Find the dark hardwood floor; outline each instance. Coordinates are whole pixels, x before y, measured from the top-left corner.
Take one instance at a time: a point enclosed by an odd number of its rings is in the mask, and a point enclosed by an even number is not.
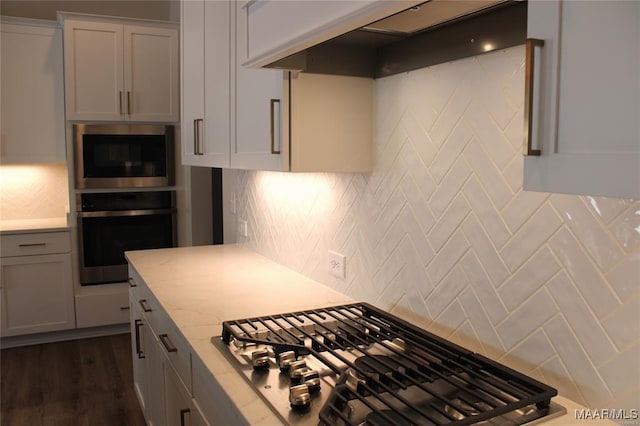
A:
[[[5,349],[0,350],[0,379],[1,383],[0,402],[0,424],[10,426],[24,426],[115,425],[145,425],[144,419],[133,388],[130,334],[119,335]]]

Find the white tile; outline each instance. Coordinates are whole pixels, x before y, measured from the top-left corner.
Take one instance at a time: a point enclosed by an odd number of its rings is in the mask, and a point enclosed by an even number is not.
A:
[[[436,220],[432,213],[426,201],[422,196],[414,180],[407,173],[401,183],[401,188],[408,201],[409,206],[413,212],[413,215],[423,232],[428,232],[435,223]]]
[[[499,293],[504,303],[508,309],[513,310],[545,284],[560,268],[560,266],[546,246],[544,246],[536,253],[499,288]]]
[[[523,162],[523,136],[524,120],[522,107],[520,107],[510,122],[504,130],[504,135],[510,143],[513,150],[512,153],[512,158],[518,158]]]
[[[471,173],[471,170],[463,158],[459,158],[453,165],[429,200],[429,206],[432,212],[437,216],[442,215],[451,201],[457,196],[460,190]]]
[[[425,303],[429,311],[432,315],[437,316],[452,302],[455,300],[462,291],[469,283],[468,278],[460,266],[456,266],[452,270],[425,298]]]
[[[625,259],[617,265],[605,275],[606,278],[613,288],[620,299],[625,300],[637,295],[640,291],[640,249],[623,258]]]
[[[544,379],[541,381],[557,389],[563,396],[583,406],[587,406],[587,403],[559,357],[555,356],[543,364],[540,369],[542,371]]]
[[[463,268],[469,279],[470,283],[483,306],[490,318],[492,323],[496,324],[503,320],[508,314],[500,298],[497,294],[490,280],[474,252],[469,251],[462,261]]]
[[[502,260],[493,244],[480,224],[474,214],[470,214],[463,224],[462,229],[467,239],[473,248],[474,252],[479,259],[491,280],[494,288],[500,285],[509,277],[509,272]]]
[[[428,238],[431,245],[436,252],[440,250],[456,229],[458,229],[460,225],[470,211],[471,210],[463,195],[458,195],[443,214],[428,234]]]
[[[597,407],[601,401],[605,401],[610,399],[611,395],[602,379],[582,350],[580,344],[574,337],[567,324],[561,316],[557,316],[544,327],[545,332],[550,340],[572,379],[575,381],[585,399],[587,406],[592,406]]]
[[[640,342],[619,353],[605,364],[599,367],[599,371],[603,379],[607,384],[614,396],[621,395],[625,393],[635,391],[635,395],[640,395],[640,377],[636,374],[631,374],[631,372],[636,372],[640,371]],[[637,406],[626,408],[637,408]],[[640,399],[636,399],[637,404]]]
[[[505,222],[509,227],[512,232],[516,232],[543,204],[548,199],[550,194],[541,192],[519,191],[502,212],[502,216]]]
[[[474,100],[478,100],[483,104],[484,108],[490,115],[491,120],[495,122],[500,129],[504,129],[512,119],[517,110],[517,105],[513,104],[503,91],[503,83],[493,80],[491,75],[486,74],[481,67],[476,67],[477,72],[473,75],[476,84],[472,85],[474,93]]]
[[[381,212],[378,218],[375,222],[374,227],[371,231],[377,233],[381,238],[388,229],[397,218],[400,212],[406,203],[406,199],[402,191],[396,190],[385,200],[386,204],[381,204],[378,208]]]
[[[584,348],[586,353],[590,359],[596,366],[599,365],[615,354],[616,350],[601,326],[598,320],[588,306],[586,302],[565,273],[561,273],[552,279],[546,287],[560,309],[567,323]]]
[[[469,202],[475,214],[485,230],[492,242],[496,247],[500,247],[511,237],[511,233],[497,210],[484,190],[475,177],[470,177],[466,183],[463,190],[464,196]]]
[[[502,209],[511,199],[513,196],[511,189],[495,165],[483,150],[480,144],[472,142],[467,145],[464,153],[467,163],[471,166],[482,185],[491,198],[498,209]]]
[[[448,100],[446,106],[442,109],[438,118],[430,130],[431,138],[435,145],[441,149],[448,140],[454,129],[459,124],[460,120],[468,106],[471,100],[471,92],[469,89],[469,82],[465,79],[460,84]]]
[[[605,223],[609,223],[617,217],[621,213],[634,203],[634,200],[619,198],[600,197],[590,196],[582,197],[593,213],[600,218]]]
[[[508,317],[498,325],[496,329],[501,340],[508,351],[521,341],[534,332],[548,320],[557,313],[557,309],[548,293],[543,289],[528,299],[516,309],[510,313]]]
[[[492,80],[497,88],[504,90],[514,79],[518,80],[518,74],[520,70],[520,64],[524,58],[524,50],[523,46],[519,46],[510,49],[497,51],[485,54],[477,57],[479,64],[485,72],[483,78]],[[521,79],[519,87],[519,92],[523,92],[524,79]],[[523,93],[520,93],[520,99],[523,99]],[[517,99],[514,104],[518,105]]]
[[[566,228],[562,228],[550,241],[550,247],[555,255],[561,262],[580,292],[591,308],[600,319],[618,307],[619,303],[610,288],[605,282],[599,271],[582,250],[575,238]]]
[[[404,176],[403,180],[411,179],[414,190],[407,194],[408,198],[413,199],[414,197],[421,196],[425,199],[429,198],[437,188],[437,184],[433,179],[426,168],[422,164],[410,144],[407,144],[401,153],[402,159],[407,172]]]
[[[517,196],[522,189],[523,184],[524,168],[523,156],[514,155],[511,162],[507,166],[503,171],[503,176],[505,180],[512,190]],[[512,199],[512,202],[516,198]]]
[[[435,256],[435,252],[428,242],[426,236],[421,227],[411,206],[405,206],[405,208],[401,211],[399,220],[403,227],[405,232],[409,237],[413,245],[416,254],[420,259],[420,264],[425,267]]]
[[[624,301],[623,305],[610,316],[605,319],[602,324],[607,333],[619,350],[622,350],[634,343],[637,343],[640,338],[640,296]]]
[[[422,94],[431,107],[438,112],[444,110],[454,93],[468,73],[467,64],[463,62],[457,63],[453,62],[442,66],[436,66],[428,67],[412,71],[407,74],[415,84],[415,91]]]
[[[580,197],[573,195],[557,194],[553,194],[550,199],[557,212],[562,216],[565,223],[568,224],[573,233],[600,268],[606,270],[622,258],[623,252],[618,245],[613,237],[604,229],[600,223],[589,210]]]
[[[446,338],[452,334],[465,320],[464,312],[459,302],[456,300],[446,307],[444,311],[438,316],[435,319],[428,328],[429,331],[441,337]]]
[[[548,240],[561,225],[561,220],[549,205],[543,205],[540,209],[531,216],[529,221],[523,225],[509,242],[503,246],[500,252],[503,260],[510,271],[514,271],[535,252],[539,246]]]
[[[496,359],[497,361],[505,364],[525,374],[529,374],[529,372],[536,368],[552,357],[555,353],[550,343],[542,330],[537,330],[526,338],[509,352],[502,357]]]
[[[437,255],[427,268],[427,272],[432,283],[436,284],[440,282],[459,260],[469,248],[469,244],[460,231],[456,231],[451,238]]]
[[[504,169],[512,156],[513,147],[503,133],[502,129],[493,119],[489,110],[487,110],[485,102],[487,100],[482,98],[480,102],[476,100],[472,101],[464,116],[464,121],[472,130],[475,137],[474,140],[478,141],[500,170]]]
[[[504,352],[504,348],[501,341],[496,332],[489,318],[472,287],[469,287],[462,292],[460,300],[462,306],[479,339],[482,343],[484,349],[484,353],[491,358],[494,359]]]
[[[401,123],[408,137],[409,143],[421,161],[424,168],[424,165],[430,164],[437,153],[437,150],[434,146],[429,135],[424,128],[423,125],[429,126],[428,120],[425,121],[423,117],[416,112],[409,110],[404,116]]]
[[[463,120],[457,123],[442,145],[440,150],[436,155],[432,162],[428,164],[430,174],[439,185],[448,172],[453,164],[463,151],[465,147],[472,139],[473,134]]]
[[[626,252],[631,252],[636,249],[640,248],[640,201],[637,201],[624,211],[611,225],[611,230]]]

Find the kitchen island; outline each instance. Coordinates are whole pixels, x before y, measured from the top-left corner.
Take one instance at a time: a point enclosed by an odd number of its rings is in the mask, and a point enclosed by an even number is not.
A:
[[[211,342],[211,336],[221,335],[223,321],[353,302],[350,298],[239,245],[219,245],[126,252],[133,285],[146,286],[188,347],[190,353],[192,368],[185,382],[193,383],[192,392],[209,423],[216,424],[220,420],[257,425],[271,425],[280,423],[279,419],[250,387],[243,378]],[[585,423],[575,419],[575,410],[581,408],[565,398],[557,397],[552,400],[568,409],[567,414],[543,423],[563,425]],[[588,420],[594,424],[606,423],[601,420]],[[134,359],[139,349],[134,347]],[[213,418],[217,414],[221,415],[221,419]],[[132,319],[134,331],[138,331]]]

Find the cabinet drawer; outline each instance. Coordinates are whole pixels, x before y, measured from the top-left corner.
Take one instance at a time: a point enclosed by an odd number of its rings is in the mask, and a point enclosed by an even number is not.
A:
[[[117,292],[101,294],[96,294],[76,295],[76,320],[78,328],[108,325],[125,323],[129,323],[129,298],[126,289],[121,292]]]
[[[66,253],[70,252],[70,239],[69,232],[52,232],[50,233],[41,233],[23,234],[3,235],[0,242],[1,257],[26,256],[48,254]]]

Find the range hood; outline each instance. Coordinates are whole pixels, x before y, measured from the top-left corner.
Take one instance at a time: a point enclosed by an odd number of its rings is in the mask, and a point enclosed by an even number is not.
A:
[[[526,37],[527,1],[491,0],[431,0],[299,52],[267,65],[266,67],[313,73],[356,76],[374,78],[386,76],[525,43]]]

